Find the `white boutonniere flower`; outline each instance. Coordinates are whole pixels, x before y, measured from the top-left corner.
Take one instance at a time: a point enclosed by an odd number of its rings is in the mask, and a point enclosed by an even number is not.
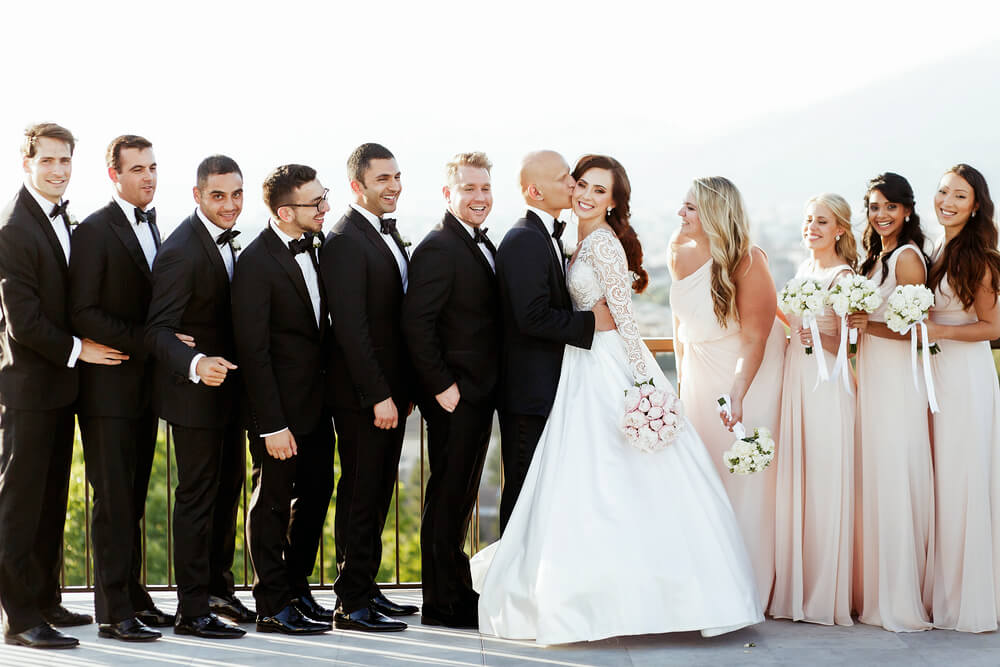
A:
[[[411,240],[407,237],[400,236],[400,240],[404,248],[408,248],[412,246],[413,244]]]
[[[323,241],[322,237],[318,234],[313,234],[313,241],[312,245],[314,249],[319,249],[323,246]]]
[[[70,213],[68,215],[68,220],[71,230],[75,230],[80,223],[76,216]]]
[[[237,239],[230,239],[229,244],[231,249],[234,254],[239,252],[242,247]]]

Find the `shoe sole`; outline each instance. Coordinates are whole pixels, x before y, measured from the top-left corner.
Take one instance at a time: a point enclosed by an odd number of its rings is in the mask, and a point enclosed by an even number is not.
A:
[[[53,645],[32,644],[20,641],[14,638],[4,637],[4,644],[40,649],[55,650],[77,648],[80,643]]]
[[[398,632],[407,629],[406,625],[399,628],[391,627],[393,628],[375,627],[362,627],[352,624],[343,624],[335,621],[334,626],[335,628],[343,630],[352,630],[364,632]]]
[[[155,641],[163,635],[144,638],[135,638],[123,637],[110,632],[99,630],[98,636],[104,638],[116,639],[121,641],[138,643]]]
[[[178,630],[175,625],[174,632],[175,635],[185,635],[208,639],[239,639],[245,636],[245,634],[221,635],[208,635],[201,633],[194,632],[186,630]]]
[[[295,632],[290,632],[271,626],[266,626],[256,625],[256,631],[262,633],[273,633],[282,634],[290,636],[315,635],[326,633],[332,629],[332,627],[323,628],[323,629],[301,631]]]

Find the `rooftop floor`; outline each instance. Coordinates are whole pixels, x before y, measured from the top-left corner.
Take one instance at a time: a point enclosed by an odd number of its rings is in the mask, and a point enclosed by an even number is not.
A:
[[[0,665],[35,665],[47,667],[102,665],[194,665],[217,666],[242,665],[329,665],[386,666],[417,665],[478,666],[484,665],[569,666],[761,665],[943,665],[1000,665],[1000,632],[976,635],[937,630],[923,633],[896,634],[860,624],[850,627],[829,627],[775,620],[720,637],[704,639],[697,632],[641,636],[546,648],[527,642],[500,640],[473,632],[421,626],[417,615],[405,633],[375,634],[338,631],[306,638],[256,633],[249,624],[247,637],[232,641],[213,641],[175,635],[167,628],[162,639],[148,644],[130,644],[97,637],[97,625],[66,629],[81,640],[81,648],[67,651],[44,651],[0,645]],[[88,593],[65,594],[64,605],[75,611],[93,613],[93,595]],[[389,593],[394,600],[420,604],[419,590],[396,590]],[[153,593],[154,600],[166,611],[175,608],[174,593]],[[321,604],[333,606],[333,592],[320,591],[315,594]],[[239,593],[248,602],[252,602],[250,593]]]

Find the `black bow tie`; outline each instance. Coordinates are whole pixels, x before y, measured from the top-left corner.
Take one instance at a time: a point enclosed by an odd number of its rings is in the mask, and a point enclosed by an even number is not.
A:
[[[313,237],[311,234],[307,234],[296,240],[288,241],[288,246],[293,255],[297,255],[301,253],[310,251],[313,246]]]
[[[476,243],[482,243],[489,244],[489,239],[487,236],[488,228],[477,227],[474,231],[474,239]]]
[[[65,216],[68,215],[67,209],[69,201],[67,200],[62,200],[59,204],[55,204],[49,215],[50,219],[54,218],[57,216],[61,215]]]
[[[216,237],[215,242],[216,240],[217,245],[223,245],[224,243],[231,242],[241,233],[239,230],[229,229],[224,231]]]
[[[156,223],[156,211],[155,207],[151,208],[146,211],[143,211],[137,207],[134,210],[137,224],[145,223],[147,222],[153,225]]]
[[[380,230],[382,234],[387,234],[394,235],[396,231],[396,219],[392,218],[384,218],[380,220]]]
[[[554,220],[553,227],[552,237],[557,240],[561,239],[561,236],[565,228],[567,223],[563,221],[558,220]]]

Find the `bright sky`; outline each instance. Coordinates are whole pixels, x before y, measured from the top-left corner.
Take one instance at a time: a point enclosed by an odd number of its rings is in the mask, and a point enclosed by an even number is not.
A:
[[[581,153],[633,151],[655,142],[693,143],[730,132],[771,114],[800,108],[997,40],[1000,12],[998,2],[767,2],[548,1],[544,0],[295,2],[71,2],[5,3],[0,11],[0,56],[5,94],[0,110],[0,187],[13,194],[22,179],[18,148],[24,126],[33,121],[52,120],[69,127],[79,139],[68,197],[80,219],[107,200],[110,192],[102,156],[110,138],[132,132],[152,139],[161,169],[156,203],[167,230],[194,207],[190,194],[196,164],[209,153],[226,152],[242,165],[249,197],[241,224],[259,228],[266,217],[258,190],[263,176],[278,163],[301,162],[317,168],[338,213],[348,198],[343,163],[354,145],[375,140],[396,152],[404,174],[399,216],[438,216],[443,207],[440,191],[443,163],[457,151],[484,150],[493,158],[498,211],[520,208],[514,183],[519,157],[528,150],[551,146],[571,159]],[[942,82],[929,82],[919,95],[949,94]]]

